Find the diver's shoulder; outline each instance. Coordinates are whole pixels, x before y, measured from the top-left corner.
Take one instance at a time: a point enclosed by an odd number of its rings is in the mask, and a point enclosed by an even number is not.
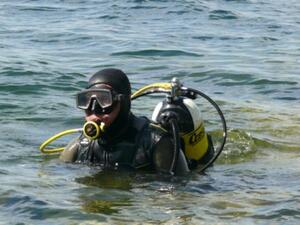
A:
[[[161,125],[151,120],[144,116],[139,116],[141,117],[134,116],[133,121],[133,126],[139,131],[146,129],[148,129],[154,132],[163,134],[164,133],[168,133]]]
[[[146,117],[142,116],[137,116],[131,113],[129,116],[129,122],[130,126],[136,129],[136,130],[140,130],[146,125],[147,125],[148,122]]]

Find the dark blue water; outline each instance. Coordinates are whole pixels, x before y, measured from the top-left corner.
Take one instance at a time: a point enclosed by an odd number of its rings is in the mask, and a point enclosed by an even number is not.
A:
[[[300,2],[295,0],[286,1],[256,0],[177,0],[144,0],[94,1],[80,0],[66,1],[18,0],[14,1],[2,0],[0,4],[0,153],[0,224],[299,224],[300,218],[300,50]],[[223,153],[214,166],[205,175],[194,173],[187,177],[170,179],[139,173],[104,173],[95,168],[79,165],[64,164],[55,156],[45,156],[39,152],[38,147],[45,139],[62,130],[81,127],[83,122],[83,113],[75,107],[74,94],[84,87],[89,76],[99,70],[108,67],[115,67],[124,70],[128,75],[134,90],[155,82],[167,82],[177,76],[186,86],[200,89],[218,102],[227,119],[229,130],[228,142]],[[215,114],[211,112],[206,103],[201,103],[207,130],[213,134],[220,133],[221,127]],[[158,99],[147,98],[133,103],[135,113],[150,115]]]

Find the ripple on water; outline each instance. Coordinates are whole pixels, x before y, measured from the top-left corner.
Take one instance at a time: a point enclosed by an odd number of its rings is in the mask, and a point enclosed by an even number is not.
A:
[[[133,56],[138,56],[143,57],[141,56],[148,57],[146,56],[165,57],[172,57],[185,56],[196,57],[200,57],[203,55],[196,53],[191,52],[176,50],[165,50],[151,49],[147,49],[145,50],[133,51],[129,51],[117,52],[110,54],[113,56],[130,56],[135,57]]]
[[[253,160],[253,159],[256,155],[258,147],[255,142],[255,140],[249,132],[241,130],[231,129],[230,131],[229,129],[227,141],[224,149],[218,161],[218,162],[225,163],[237,163],[249,161]],[[214,135],[213,132],[212,135]]]
[[[158,1],[132,0],[120,1],[37,1],[29,0],[17,1],[1,0],[0,5],[0,40],[0,118],[1,122],[0,197],[0,223],[11,224],[98,224],[255,224],[299,224],[299,148],[300,144],[299,89],[299,0],[261,1],[245,0],[189,1],[162,0]],[[139,175],[116,173],[99,174],[89,167],[76,164],[60,164],[56,156],[41,156],[37,147],[42,141],[58,131],[83,125],[83,113],[75,111],[74,94],[85,86],[89,74],[106,67],[118,67],[128,73],[135,88],[151,83],[169,81],[175,76],[181,78],[184,83],[202,90],[216,100],[224,112],[229,126],[228,140],[223,153],[214,166],[208,169],[206,174],[193,173],[183,178],[169,179],[159,175]],[[213,118],[206,123],[207,131],[221,138],[222,133],[211,110],[204,104],[200,104],[204,119]],[[151,111],[159,98],[153,97],[147,102],[143,99],[138,103],[137,112]]]
[[[234,13],[232,11],[226,10],[214,10],[210,12],[209,17],[212,20],[229,20],[238,19],[238,16]]]

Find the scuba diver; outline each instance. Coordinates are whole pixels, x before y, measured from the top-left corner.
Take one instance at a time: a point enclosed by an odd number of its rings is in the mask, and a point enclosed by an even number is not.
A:
[[[184,124],[184,119],[181,118],[176,126],[169,123],[175,117],[182,113],[179,108],[184,108],[183,118],[193,117],[198,116],[196,105],[188,98],[176,98],[177,102],[174,107],[167,101],[160,103],[155,109],[151,120],[145,117],[138,117],[133,114],[131,110],[131,86],[127,76],[124,72],[118,69],[109,68],[100,71],[94,74],[89,80],[87,88],[77,94],[76,99],[77,107],[85,111],[85,119],[87,122],[86,130],[94,135],[95,131],[94,127],[100,127],[100,131],[101,135],[97,135],[93,138],[88,138],[83,133],[77,138],[71,141],[63,150],[60,155],[60,159],[66,162],[84,163],[90,165],[98,165],[105,169],[116,169],[125,168],[138,169],[157,172],[166,174],[179,175],[185,174],[194,169],[200,164],[205,165],[215,157],[215,151],[210,136],[205,134],[202,121],[194,118],[191,119],[192,123]],[[189,157],[184,148],[187,148],[185,136],[179,137],[178,128],[181,134],[183,130],[189,129],[194,132],[187,137],[189,142],[203,145],[203,151],[196,157]],[[174,108],[173,112],[169,113],[168,108]],[[177,134],[173,135],[171,131],[175,129]],[[189,114],[184,114],[187,110]],[[197,142],[201,139],[202,142]]]
[[[40,151],[47,154],[60,153],[60,159],[66,162],[80,163],[99,166],[104,169],[119,169],[124,168],[138,170],[144,170],[173,175],[183,175],[195,169],[201,173],[212,165],[222,152],[227,138],[227,128],[224,116],[218,105],[208,96],[199,90],[185,87],[178,79],[174,78],[170,83],[156,83],[148,85],[131,94],[131,86],[127,76],[124,72],[118,69],[109,68],[97,72],[89,79],[87,88],[77,93],[76,98],[77,107],[85,111],[85,125],[81,128],[71,129],[63,131],[51,137],[40,145]],[[223,129],[223,135],[222,139],[214,135],[214,139],[219,142],[215,149],[211,134],[206,132],[203,120],[199,109],[195,101],[198,97],[205,99],[215,108],[221,120]],[[166,94],[165,99],[157,104],[153,112],[151,120],[145,117],[136,117],[131,110],[131,101],[143,96],[160,93]],[[47,148],[49,144],[63,136],[77,132],[81,132],[79,136],[73,140],[65,147]]]

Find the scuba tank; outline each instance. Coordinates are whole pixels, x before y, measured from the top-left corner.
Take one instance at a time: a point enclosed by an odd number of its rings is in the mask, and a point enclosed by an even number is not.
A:
[[[144,87],[134,93],[131,97],[132,100],[146,95],[158,93],[167,93],[166,99],[157,104],[152,115],[152,120],[172,134],[174,143],[174,152],[173,165],[175,165],[180,149],[182,149],[186,157],[190,162],[190,166],[194,169],[200,162],[201,166],[200,171],[203,171],[213,164],[223,150],[227,136],[227,127],[224,115],[215,101],[201,91],[195,89],[184,87],[177,78],[173,78],[170,83],[155,83]],[[211,136],[206,133],[200,110],[194,100],[199,97],[203,98],[211,104],[217,112],[221,120],[223,132],[223,136],[221,142],[216,149],[214,146]],[[171,170],[175,171],[174,166]],[[209,157],[205,157],[207,153]]]
[[[162,124],[163,128],[168,129],[166,122],[167,117],[174,116],[177,121],[178,125],[178,129],[179,135],[182,140],[182,149],[188,159],[199,160],[205,155],[208,150],[209,144],[207,135],[205,132],[204,122],[201,116],[201,112],[193,100],[188,98],[183,97],[179,97],[174,100],[167,99],[157,104],[154,111],[152,115],[152,120],[156,123]]]

